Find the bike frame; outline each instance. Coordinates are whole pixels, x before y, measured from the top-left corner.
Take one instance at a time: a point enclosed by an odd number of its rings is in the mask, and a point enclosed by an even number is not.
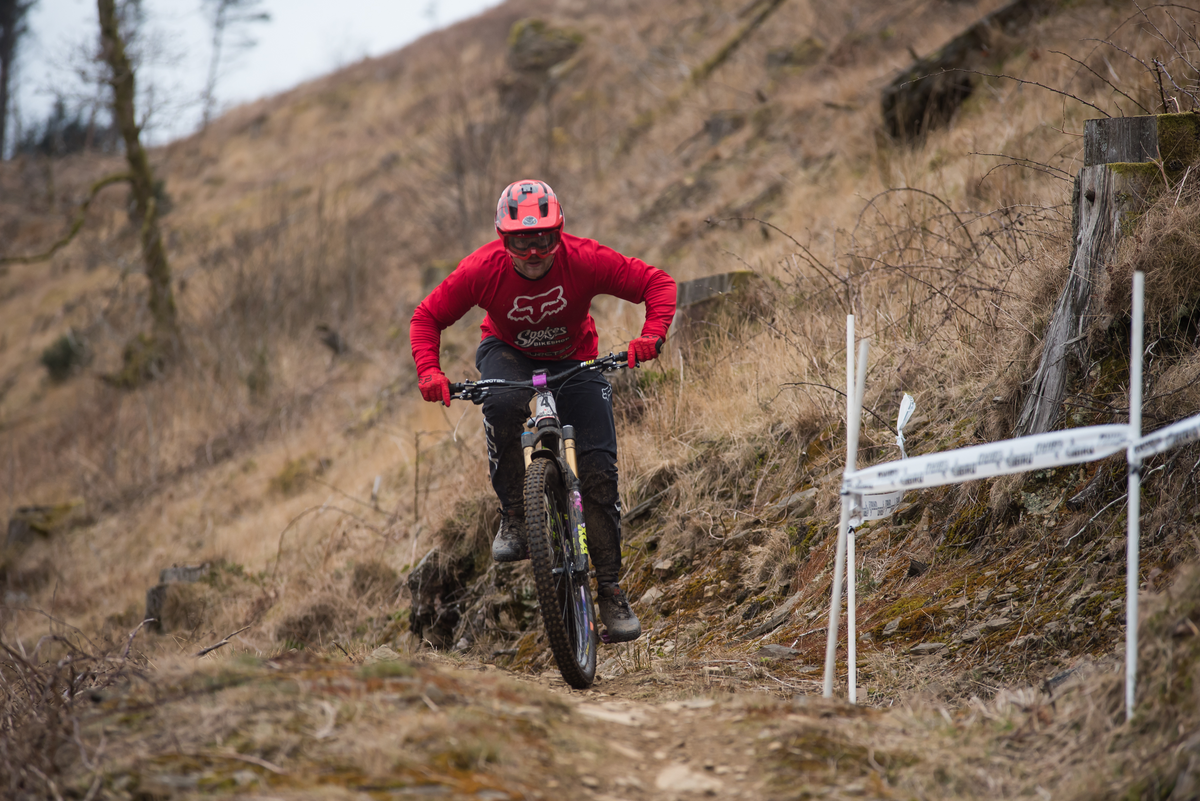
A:
[[[576,457],[574,426],[561,424],[552,389],[583,372],[594,371],[607,372],[627,366],[627,351],[584,362],[552,377],[546,370],[535,371],[530,381],[516,381],[504,379],[488,379],[451,384],[452,398],[468,400],[478,405],[494,390],[530,388],[534,390],[534,412],[527,422],[521,438],[526,470],[535,458],[549,458],[555,461],[560,472],[566,479],[568,498],[568,522],[574,539],[573,558],[573,574],[587,573],[589,559],[586,528],[584,521],[580,481]]]

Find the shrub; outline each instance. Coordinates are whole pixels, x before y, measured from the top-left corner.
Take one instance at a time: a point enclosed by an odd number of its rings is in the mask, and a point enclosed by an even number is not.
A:
[[[88,363],[90,357],[88,349],[82,338],[72,329],[57,339],[42,352],[39,361],[46,369],[52,381],[59,383],[65,381]]]

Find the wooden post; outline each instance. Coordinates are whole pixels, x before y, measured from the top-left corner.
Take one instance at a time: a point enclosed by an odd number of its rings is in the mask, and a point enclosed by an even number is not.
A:
[[[1084,361],[1084,339],[1094,312],[1094,298],[1121,236],[1128,232],[1131,216],[1141,211],[1166,184],[1178,181],[1188,168],[1200,160],[1200,114],[1174,114],[1153,116],[1088,120],[1085,124],[1084,149],[1085,165],[1076,178],[1072,201],[1074,224],[1071,270],[1044,335],[1040,362],[1027,391],[1015,431],[1016,436],[1047,432],[1058,423],[1068,382]]]

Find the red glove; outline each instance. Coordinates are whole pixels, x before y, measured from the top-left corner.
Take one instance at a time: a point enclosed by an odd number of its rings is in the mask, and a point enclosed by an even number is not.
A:
[[[450,405],[450,383],[445,375],[440,371],[424,373],[419,377],[418,386],[422,396],[425,401],[434,403],[441,402],[448,406]]]
[[[664,341],[662,337],[643,336],[630,341],[628,349],[628,367],[635,368],[642,362],[654,359],[658,356]]]

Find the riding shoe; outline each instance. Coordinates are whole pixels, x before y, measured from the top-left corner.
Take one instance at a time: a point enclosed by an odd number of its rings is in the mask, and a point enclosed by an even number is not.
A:
[[[524,511],[521,507],[503,511],[500,526],[492,544],[492,557],[495,562],[514,562],[524,560],[529,558],[524,517]]]
[[[641,633],[640,622],[628,603],[627,597],[616,583],[599,584],[597,595],[601,620],[607,629],[606,641],[612,643],[627,642],[637,639]]]

